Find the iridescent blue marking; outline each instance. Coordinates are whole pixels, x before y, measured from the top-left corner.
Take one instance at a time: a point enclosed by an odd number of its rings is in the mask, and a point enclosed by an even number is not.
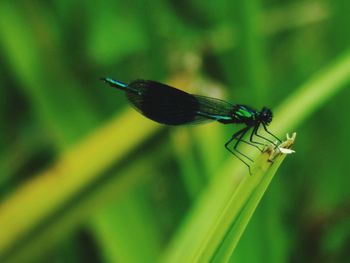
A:
[[[117,88],[122,90],[126,89],[125,90],[131,91],[138,94],[138,95],[142,95],[142,92],[139,90],[135,89],[131,87],[130,86],[130,85],[117,80],[111,79],[113,78],[106,77],[101,79],[106,82],[111,86],[115,88]]]
[[[197,114],[211,119],[218,120],[230,120],[233,118],[230,116],[214,115],[209,114],[198,111]]]
[[[107,77],[103,79],[105,80],[105,81],[111,84],[119,86],[123,88],[127,87],[129,85],[127,84],[117,80],[112,79],[112,78]]]

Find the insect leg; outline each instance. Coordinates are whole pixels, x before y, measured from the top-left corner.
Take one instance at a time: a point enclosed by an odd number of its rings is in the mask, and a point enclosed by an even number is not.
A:
[[[252,143],[256,143],[251,141],[250,142],[243,139],[242,139],[244,135],[250,128],[251,127],[245,127],[247,128],[243,128],[243,129],[238,131],[237,133],[232,136],[232,140],[228,141],[231,142],[233,140],[237,140],[238,134],[239,136],[241,132],[243,133],[238,140],[239,141],[247,144],[256,148],[260,151],[263,151],[256,145]],[[258,141],[257,144],[259,144]],[[238,149],[237,151],[239,152]]]
[[[253,130],[255,131],[254,134],[258,137],[263,139],[269,142],[275,146],[276,147],[278,147],[278,145],[277,145],[272,141],[269,139],[262,136],[257,133],[258,129],[259,126],[255,126],[257,127]],[[266,130],[267,130],[264,124],[263,125],[263,126],[266,132]],[[270,132],[267,133],[271,134]]]
[[[243,163],[247,166],[250,174],[251,176],[251,170],[250,165],[237,154],[236,153],[235,151],[239,152],[237,153],[243,154],[238,151],[237,150],[233,151],[228,147],[231,142],[237,138],[237,136],[238,136],[245,133],[245,132],[249,129],[245,128],[239,131],[234,134],[233,135],[225,144],[225,148],[237,158]],[[250,158],[244,155],[243,155],[251,161],[253,160]]]
[[[226,142],[225,147],[228,150],[232,153],[233,153],[231,149],[227,146],[229,146],[229,143],[230,145],[232,141],[237,139],[238,136],[243,137],[241,136],[240,135],[245,133],[247,129],[248,128],[243,128],[245,129],[240,130],[232,135],[232,136],[229,141]]]
[[[237,140],[236,145],[235,143],[234,150],[236,151],[248,159],[250,159],[250,158],[246,156],[246,155],[242,153],[237,149],[239,142],[242,142],[247,144],[256,148],[260,151],[262,152],[262,149],[261,149],[256,145],[253,143],[264,145],[264,144],[258,142],[250,141],[250,142],[243,139],[242,139],[243,137],[248,131],[251,127],[247,127],[243,129],[234,134],[227,144],[227,145],[231,143],[233,140]]]
[[[239,137],[237,136],[234,138],[237,140],[233,148],[236,152],[240,154],[249,160],[253,162],[253,160],[246,155],[241,152],[237,149],[238,145],[242,140],[243,137],[250,128],[251,127],[247,127],[240,131],[243,131],[241,132]]]
[[[262,149],[261,149],[256,145],[254,143],[258,144],[262,144],[258,142],[247,141],[242,139],[240,141],[256,148],[260,151],[262,152]]]
[[[251,168],[249,164],[240,157],[234,152],[232,150],[225,146],[227,150],[231,153],[243,163],[246,165],[249,171],[249,174],[252,175],[251,170]]]
[[[269,131],[268,130],[265,124],[263,124],[263,127],[265,131],[276,139],[278,139],[276,140],[280,142],[278,143],[282,143],[282,141],[276,136]]]
[[[244,142],[250,144],[251,146],[251,144],[247,142],[242,140],[243,137],[247,132],[250,128],[251,127],[247,127],[243,129],[234,134],[230,140],[225,144],[226,149],[227,149],[231,152],[233,151],[227,147],[233,140],[237,140],[237,141],[233,147],[233,150],[249,160],[249,161],[253,162],[253,160],[243,153],[237,149],[238,145],[240,142]],[[254,144],[253,146],[255,146]]]
[[[252,133],[250,135],[250,139],[249,139],[251,143],[255,143],[256,144],[265,146],[265,144],[260,142],[255,141],[253,140],[253,136],[256,135],[257,131],[259,127],[259,125],[255,125],[257,126],[254,126]],[[261,150],[260,147],[259,150]]]

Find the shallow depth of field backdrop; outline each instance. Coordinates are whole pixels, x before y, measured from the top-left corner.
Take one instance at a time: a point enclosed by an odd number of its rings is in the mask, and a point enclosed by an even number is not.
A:
[[[125,82],[140,78],[158,80],[191,92],[225,99],[234,103],[243,103],[256,107],[268,106],[275,110],[314,77],[319,78],[333,70],[339,60],[349,66],[350,34],[350,0],[324,0],[166,1],[75,1],[61,0],[57,1],[0,1],[0,128],[0,223],[0,258],[5,262],[142,262],[168,261],[174,247],[173,242],[186,221],[190,220],[203,194],[227,165],[244,166],[225,150],[224,144],[238,127],[216,123],[184,127],[164,127],[144,118],[128,105],[123,93],[102,83],[99,77],[110,76]],[[284,137],[286,132],[297,132],[296,154],[287,156],[265,194],[230,258],[230,262],[350,262],[350,171],[349,166],[350,102],[349,77],[338,82],[343,87],[326,96],[312,110],[299,112],[301,121],[278,136]],[[333,78],[328,78],[325,86],[332,85]],[[304,101],[289,111],[297,111]],[[334,73],[348,69],[339,67]]]

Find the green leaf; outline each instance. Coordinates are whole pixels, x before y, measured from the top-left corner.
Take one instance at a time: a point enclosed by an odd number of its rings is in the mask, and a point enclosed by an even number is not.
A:
[[[222,170],[209,186],[199,201],[195,210],[190,214],[187,222],[182,230],[171,245],[164,259],[165,262],[181,262],[185,261],[198,262],[207,262],[213,259],[214,253],[218,253],[218,258],[227,257],[228,248],[235,247],[252,214],[281,162],[285,154],[275,153],[280,151],[269,148],[255,160],[252,170],[252,176],[249,176],[246,167],[232,165],[232,162],[227,163],[227,167]],[[219,248],[227,233],[230,235],[228,243]],[[285,144],[291,146],[294,140],[288,140]]]
[[[218,172],[215,178],[204,192],[180,229],[164,255],[164,262],[181,262],[185,261],[198,262],[209,261],[215,258],[227,258],[232,252],[242,231],[248,223],[252,213],[260,200],[263,193],[271,180],[283,157],[276,158],[277,164],[271,167],[267,162],[268,157],[264,154],[255,161],[258,167],[266,167],[258,169],[258,173],[250,177],[234,162],[228,161],[222,171]],[[350,49],[331,65],[311,78],[284,102],[279,108],[270,129],[275,132],[280,133],[299,125],[337,92],[341,90],[350,79]],[[228,209],[232,214],[227,217]],[[259,189],[253,194],[254,188]],[[224,239],[227,234],[227,240]]]

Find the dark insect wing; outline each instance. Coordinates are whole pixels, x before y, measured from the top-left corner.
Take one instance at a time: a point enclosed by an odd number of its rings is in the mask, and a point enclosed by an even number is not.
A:
[[[234,105],[228,102],[219,99],[203,96],[198,95],[194,95],[197,101],[199,106],[198,111],[196,118],[196,122],[206,121],[209,118],[213,120],[230,120],[232,115],[232,110],[234,106]]]
[[[234,105],[218,99],[206,97],[205,96],[193,95],[172,87],[158,82],[146,80],[138,80],[131,83],[125,88],[127,98],[136,109],[145,116],[157,122],[170,125],[177,125],[195,123],[201,123],[216,120],[231,120],[230,114]]]
[[[138,80],[129,84],[126,89],[126,95],[128,99],[137,110],[145,116],[157,122],[170,125],[178,125],[191,123],[195,120],[198,109],[198,103],[194,96],[185,92],[164,84],[153,81],[145,80]]]

